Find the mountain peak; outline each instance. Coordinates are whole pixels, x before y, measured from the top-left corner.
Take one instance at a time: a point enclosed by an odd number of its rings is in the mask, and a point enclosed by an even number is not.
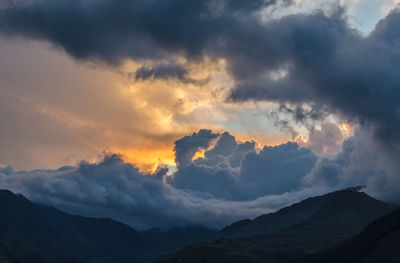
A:
[[[0,262],[11,263],[15,261],[22,262],[45,263],[55,262],[64,263],[88,263],[133,262],[149,262],[155,259],[162,253],[170,253],[196,241],[203,241],[208,240],[216,233],[211,230],[194,226],[188,233],[181,229],[169,232],[148,233],[144,232],[139,232],[127,225],[108,218],[93,218],[66,214],[56,208],[37,204],[30,201],[22,195],[17,195],[7,190],[0,190]]]
[[[342,190],[339,190],[336,192],[347,191],[360,192],[364,187],[365,189],[365,186],[356,186],[352,187],[349,187]]]
[[[347,214],[352,212],[356,218],[356,213],[360,213],[360,216],[366,216],[366,220],[371,220],[388,212],[393,206],[373,198],[361,191],[363,186],[357,186],[329,193],[324,195],[308,198],[302,201],[283,208],[275,212],[258,216],[252,220],[248,219],[238,221],[226,227],[219,232],[219,237],[238,237],[271,234],[279,232],[311,219],[321,216],[330,217],[334,217],[341,211]]]
[[[209,262],[249,262],[253,263],[266,262],[285,262],[294,258],[299,258],[307,254],[336,245],[357,234],[373,220],[391,211],[394,207],[389,204],[375,199],[360,191],[362,189],[358,187],[333,192],[323,195],[309,198],[300,202],[281,209],[274,213],[262,215],[252,220],[243,220],[235,223],[223,229],[219,234],[221,238],[212,243],[189,246],[175,254],[160,258],[159,263],[190,262],[194,263]],[[338,263],[346,261],[334,261]],[[323,260],[317,262],[327,262]]]

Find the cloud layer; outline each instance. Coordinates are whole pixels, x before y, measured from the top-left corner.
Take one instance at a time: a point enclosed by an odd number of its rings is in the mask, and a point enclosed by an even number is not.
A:
[[[363,137],[372,135],[363,133],[343,141],[343,148],[337,155],[318,157],[310,150],[291,142],[273,147],[267,146],[256,152],[254,142],[237,142],[235,137],[227,133],[214,133],[209,130],[202,130],[176,141],[175,146],[177,169],[172,175],[163,165],[153,174],[140,173],[133,165],[125,162],[117,154],[108,154],[98,163],[81,162],[77,167],[66,166],[56,170],[16,171],[10,167],[3,166],[0,170],[0,187],[24,194],[34,201],[55,206],[69,212],[90,216],[111,217],[141,229],[157,226],[164,226],[200,224],[218,228],[237,220],[256,216],[260,214],[272,211],[314,195],[322,194],[335,189],[359,185],[366,186],[365,191],[379,198],[391,201],[399,201],[399,194],[400,185],[390,173],[390,167],[386,166],[385,159],[380,152],[373,151],[373,145],[365,144]],[[199,152],[203,152],[203,157],[195,156]]]
[[[192,224],[202,224],[214,227],[221,227],[238,219],[252,217],[264,212],[268,212],[315,194],[326,192],[329,187],[302,187],[301,180],[312,169],[317,157],[309,150],[290,143],[274,147],[266,147],[257,153],[252,142],[237,143],[235,137],[227,133],[220,134],[205,130],[200,131],[176,141],[175,147],[178,169],[172,176],[167,176],[168,169],[161,167],[153,174],[143,174],[130,164],[124,162],[119,156],[114,154],[106,155],[101,162],[92,164],[85,162],[76,167],[68,166],[55,170],[14,171],[11,167],[3,167],[0,171],[0,187],[24,194],[35,201],[56,206],[67,211],[84,215],[112,217],[140,228]],[[204,158],[192,159],[198,149],[205,148]],[[214,145],[209,148],[213,140]]]
[[[281,194],[299,189],[302,177],[309,172],[314,165],[317,158],[308,148],[301,148],[295,143],[288,143],[273,147],[265,147],[256,153],[255,142],[237,143],[235,137],[226,132],[222,134],[213,134],[209,131],[203,130],[198,133],[182,138],[175,143],[175,151],[177,158],[178,170],[173,177],[167,179],[168,183],[178,188],[201,192],[210,194],[214,197],[230,200],[252,200],[259,197],[275,194]],[[211,149],[204,152],[204,157],[191,161],[197,151],[207,149],[214,138],[218,138],[215,144]]]

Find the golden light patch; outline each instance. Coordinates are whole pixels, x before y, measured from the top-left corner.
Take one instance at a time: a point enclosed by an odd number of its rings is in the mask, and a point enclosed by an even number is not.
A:
[[[306,139],[301,135],[299,135],[295,140],[299,145],[303,145],[307,144],[308,140]]]
[[[116,150],[123,156],[124,161],[131,163],[136,167],[143,173],[154,173],[156,170],[159,164],[175,165],[175,156],[172,148],[170,149],[133,149],[120,151]]]
[[[143,80],[131,80],[128,84],[128,88],[121,87],[122,95],[131,100],[133,109],[147,116],[157,133],[162,133],[175,131],[193,123],[214,123],[204,114],[197,114],[195,117],[196,112],[203,111],[215,106],[215,101],[222,101],[225,99],[220,97],[221,82],[221,78],[228,79],[225,62],[221,60],[214,61],[210,59],[205,59],[199,62],[184,62],[183,65],[188,71],[188,79],[198,80],[201,84],[194,82],[182,82],[178,79],[171,78],[165,79],[157,79],[151,78]],[[187,116],[191,115],[184,123],[180,122],[183,116]],[[137,65],[131,65],[134,71],[137,69]]]
[[[265,146],[276,146],[285,143],[290,139],[284,136],[276,136],[268,134],[250,134],[242,133],[230,132],[231,134],[235,136],[237,141],[241,143],[248,141],[254,141],[256,149],[260,150],[261,149]]]
[[[151,61],[127,61],[126,64],[112,70],[98,65],[87,64],[77,67],[74,61],[66,56],[52,51],[45,47],[37,47],[33,53],[38,54],[37,58],[46,60],[42,68],[31,66],[24,60],[20,61],[17,68],[23,75],[30,76],[33,70],[40,78],[18,79],[15,87],[33,86],[28,90],[11,89],[19,98],[18,114],[30,125],[19,131],[27,131],[21,137],[21,147],[27,156],[21,167],[22,162],[12,164],[23,169],[48,168],[57,168],[65,163],[66,158],[70,159],[67,164],[77,165],[80,160],[99,161],[97,157],[104,150],[121,154],[125,161],[132,163],[144,172],[153,172],[160,163],[175,165],[173,147],[176,140],[205,128],[220,133],[228,131],[240,141],[257,141],[256,147],[260,149],[265,145],[276,145],[286,141],[285,136],[273,136],[268,135],[270,129],[262,125],[263,119],[252,114],[259,111],[259,103],[228,103],[226,99],[235,82],[230,75],[226,60],[207,57],[200,60],[189,61],[183,58],[171,58],[172,62],[181,65],[186,71],[184,78],[159,78],[135,79],[135,72],[143,66],[148,67],[158,66]],[[30,47],[20,46],[17,54],[25,52]],[[7,158],[14,160],[12,151],[17,147],[13,146]],[[203,157],[203,151],[196,154],[195,158]],[[42,81],[48,76],[50,71],[53,77]],[[25,141],[34,136],[36,141]],[[168,64],[170,60],[161,62]],[[65,79],[69,81],[58,81]]]
[[[192,161],[194,161],[201,158],[205,158],[205,155],[206,149],[201,149],[197,152],[196,152],[192,159]]]
[[[346,123],[342,123],[342,131],[344,136],[347,137],[351,136],[352,132],[352,129],[350,125]]]

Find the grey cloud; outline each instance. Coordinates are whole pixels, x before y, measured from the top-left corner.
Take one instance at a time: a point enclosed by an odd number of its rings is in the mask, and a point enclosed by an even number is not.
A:
[[[0,30],[7,34],[24,36],[31,38],[47,40],[62,48],[71,55],[79,59],[99,59],[114,64],[127,58],[142,59],[164,58],[171,52],[176,54],[183,53],[191,57],[200,55],[210,41],[213,41],[224,28],[237,20],[237,12],[245,16],[256,11],[261,7],[273,4],[277,1],[265,1],[261,0],[241,2],[236,0],[222,1],[207,0],[197,1],[170,0],[164,1],[119,0],[113,1],[97,0],[93,1],[75,0],[62,0],[58,1],[36,0],[26,4],[16,3],[8,5],[0,10]],[[219,10],[217,15],[215,11],[215,6]]]
[[[6,166],[2,167],[0,164],[0,176],[4,175],[8,175],[13,173],[14,171],[14,169],[10,166]]]
[[[362,130],[355,136],[350,138],[344,142],[342,151],[334,157],[322,157],[318,159],[309,149],[300,147],[294,142],[272,147],[266,147],[256,153],[253,142],[238,143],[234,137],[228,133],[214,133],[208,130],[202,130],[176,141],[177,160],[181,162],[173,176],[167,175],[167,168],[162,166],[153,174],[144,174],[115,154],[106,155],[99,163],[82,162],[76,167],[67,166],[54,170],[15,171],[9,167],[1,167],[0,172],[0,187],[24,194],[34,201],[55,206],[70,213],[100,217],[111,217],[141,229],[157,226],[166,227],[174,225],[201,224],[218,228],[237,220],[256,216],[260,214],[272,211],[308,197],[348,186],[365,185],[368,193],[385,200],[395,200],[400,186],[393,176],[381,151],[374,151],[378,146],[367,138],[373,135]],[[193,154],[201,148],[208,149],[210,142],[215,140],[215,145],[205,152],[205,157],[192,161]]]
[[[204,153],[204,158],[200,158],[180,168],[167,182],[176,187],[182,189],[188,189],[210,194],[212,196],[229,200],[251,200],[262,196],[274,194],[280,194],[300,189],[302,179],[313,167],[317,158],[309,149],[299,147],[296,143],[288,143],[273,147],[264,147],[258,154],[255,150],[255,146],[253,142],[237,143],[235,137],[226,132],[219,135],[216,143],[214,147]],[[192,145],[191,141],[194,136],[186,137],[185,144]],[[192,159],[193,155],[190,151],[187,160]],[[178,141],[181,145],[183,141]]]
[[[282,130],[283,132],[291,134],[292,138],[295,139],[299,135],[299,131],[295,128],[295,124],[300,125],[308,129],[311,133],[315,128],[316,124],[324,122],[329,115],[329,111],[323,107],[316,106],[311,103],[308,104],[290,105],[286,103],[280,103],[280,105],[268,111],[267,117],[274,121],[274,125]]]
[[[241,173],[244,183],[249,185],[248,188],[259,194],[278,194],[297,189],[300,187],[301,179],[313,168],[317,158],[309,149],[300,147],[295,143],[291,142],[274,147],[266,146],[257,154],[255,153],[247,154],[242,162]]]
[[[178,167],[185,166],[189,165],[192,161],[193,157],[199,149],[207,149],[210,145],[213,139],[217,138],[218,134],[214,134],[209,130],[201,129],[198,133],[194,133],[190,136],[186,136],[176,141],[174,149],[175,153],[175,160]]]
[[[155,67],[147,67],[143,66],[141,67],[136,71],[134,76],[135,80],[143,80],[151,78],[158,79],[166,79],[171,78],[184,79],[188,72],[182,65],[176,64],[162,64]]]
[[[256,216],[262,213],[268,212],[308,197],[326,192],[329,188],[307,188],[278,195],[270,195],[243,202],[215,198],[205,193],[179,189],[165,183],[161,177],[156,175],[139,173],[137,169],[130,164],[123,162],[118,155],[107,155],[101,162],[94,164],[83,162],[78,167],[65,167],[61,169],[55,170],[15,171],[1,176],[0,187],[12,190],[17,193],[21,193],[34,201],[45,204],[52,205],[71,213],[99,217],[111,217],[141,229],[157,226],[166,227],[174,225],[183,225],[200,224],[212,227],[221,227],[239,219]]]
[[[400,12],[395,10],[379,23],[374,31],[365,38],[349,26],[341,13],[330,15],[316,14],[305,16],[291,16],[271,23],[270,27],[281,28],[284,33],[276,41],[284,45],[285,52],[275,55],[278,65],[289,65],[287,75],[277,80],[266,79],[261,73],[248,81],[244,80],[242,85],[238,85],[232,94],[233,98],[240,100],[252,99],[257,100],[270,100],[294,104],[309,103],[317,110],[327,110],[331,113],[337,113],[351,119],[357,120],[365,127],[374,131],[375,138],[397,155],[399,140],[397,134],[400,125],[398,100],[400,95],[398,87],[400,82],[398,71],[398,62],[400,57],[397,31],[393,30],[399,20]],[[269,65],[265,64],[261,70],[268,70]]]
[[[262,0],[247,1],[235,0],[227,0],[223,1],[219,1],[223,3],[224,7],[229,11],[247,12],[252,11],[259,10],[264,7],[270,5],[277,3],[279,1],[273,0],[266,0],[268,1]],[[291,2],[289,1],[284,1],[287,2]],[[218,1],[214,1],[217,2],[219,2]]]
[[[241,163],[244,155],[252,151],[254,151],[255,147],[255,142],[247,142],[249,141],[237,145],[237,146],[233,151],[229,159],[230,165],[233,168],[237,168],[241,166]]]
[[[235,137],[227,133],[215,133],[209,130],[200,130],[175,142],[175,151],[177,163],[177,170],[171,177],[166,166],[160,166],[154,174],[143,174],[131,164],[124,162],[117,154],[108,154],[98,163],[81,162],[77,167],[65,166],[55,170],[14,171],[11,167],[1,167],[0,172],[0,187],[21,193],[36,202],[52,205],[71,213],[100,217],[111,217],[141,229],[157,226],[166,227],[176,225],[202,224],[212,227],[221,227],[234,221],[268,212],[310,196],[334,189],[328,185],[318,185],[318,187],[301,187],[299,178],[307,175],[309,164],[315,162],[315,157],[312,152],[293,143],[289,143],[274,147],[266,147],[256,154],[254,142],[238,143]],[[203,158],[192,161],[194,154],[201,149],[207,149]]]
[[[151,1],[147,4],[140,1],[83,1],[79,0],[67,1],[51,1],[39,0],[24,4],[16,3],[0,10],[0,27],[5,34],[18,35],[23,35],[31,38],[48,40],[78,59],[99,59],[114,64],[129,56],[140,58],[145,57],[159,57],[162,52],[152,40],[150,35],[143,31],[140,22],[140,11],[146,10]]]
[[[183,83],[189,83],[197,85],[203,85],[208,82],[208,78],[200,79],[194,79],[189,76],[189,71],[182,64],[172,63],[167,64],[163,63],[163,64],[156,65],[151,67],[149,66],[142,66],[134,73],[130,73],[130,77],[137,81],[140,80],[155,79],[178,80]]]
[[[319,155],[330,155],[337,154],[341,150],[344,137],[343,133],[338,126],[334,123],[325,123],[321,125],[321,129],[311,129],[310,131],[308,140],[305,142],[300,141],[299,144],[310,149],[315,153]]]
[[[378,198],[396,203],[400,201],[399,197],[400,185],[396,168],[397,163],[389,162],[385,152],[380,149],[381,145],[373,140],[371,132],[358,129],[354,135],[343,142],[342,149],[338,154],[333,157],[323,157],[319,159],[315,166],[309,174],[303,178],[304,185],[322,185],[342,188],[357,185],[365,186],[365,191],[370,194]]]

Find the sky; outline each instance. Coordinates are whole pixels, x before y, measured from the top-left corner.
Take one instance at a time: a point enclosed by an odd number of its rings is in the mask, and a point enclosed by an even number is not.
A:
[[[400,19],[397,0],[304,1],[300,0],[204,0],[194,1],[172,0],[114,0],[0,0],[0,187],[23,194],[35,201],[53,205],[68,212],[91,216],[111,217],[141,229],[157,226],[200,224],[218,228],[237,220],[268,212],[310,196],[345,187],[364,185],[366,192],[378,198],[393,202],[400,202],[400,179],[397,161],[400,153],[398,131],[400,124],[399,84],[400,36],[397,30]]]

